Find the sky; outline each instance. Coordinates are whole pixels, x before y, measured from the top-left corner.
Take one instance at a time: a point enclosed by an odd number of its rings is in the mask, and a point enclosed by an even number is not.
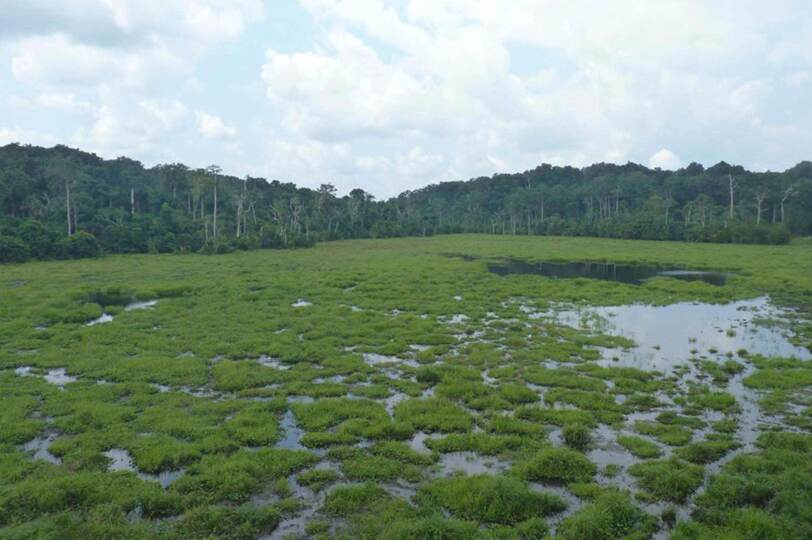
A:
[[[112,158],[124,155],[151,165],[178,161],[197,168],[217,163],[229,174],[259,176],[314,187],[330,181],[343,194],[358,186],[381,199],[437,182],[530,169],[542,163],[582,166],[597,162],[635,162],[671,170],[695,161],[709,166],[722,160],[756,170],[783,170],[812,156],[812,2],[806,0],[200,0],[3,0],[0,12],[0,143],[65,144]]]

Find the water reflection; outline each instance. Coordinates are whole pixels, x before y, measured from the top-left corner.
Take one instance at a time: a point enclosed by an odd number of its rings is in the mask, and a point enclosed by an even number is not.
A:
[[[530,262],[518,259],[507,259],[501,262],[488,263],[488,271],[503,276],[511,274],[524,274],[541,275],[546,277],[563,279],[584,278],[605,280],[637,285],[642,284],[645,280],[660,276],[673,278],[688,281],[701,281],[718,286],[724,285],[728,276],[721,272],[692,270],[651,265],[602,263],[598,262]]]
[[[558,323],[603,334],[626,337],[634,341],[637,346],[628,351],[605,350],[607,359],[612,365],[666,371],[697,356],[718,357],[744,352],[771,357],[793,357],[801,359],[812,359],[811,352],[790,342],[791,335],[780,323],[792,314],[771,304],[767,296],[725,304],[714,304],[683,302],[664,306],[636,304],[605,307],[587,307],[547,313],[530,314],[530,318],[553,317]],[[768,325],[762,323],[769,320],[774,322]]]

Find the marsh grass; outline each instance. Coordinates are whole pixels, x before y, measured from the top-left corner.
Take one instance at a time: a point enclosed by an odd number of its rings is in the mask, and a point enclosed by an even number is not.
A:
[[[642,499],[682,499],[692,494],[703,466],[737,452],[748,423],[732,385],[743,381],[777,431],[761,433],[756,450],[735,455],[710,481],[707,492],[697,497],[693,521],[676,524],[674,538],[806,538],[812,536],[809,474],[812,369],[807,361],[747,353],[711,356],[705,346],[668,373],[623,366],[635,344],[627,338],[562,326],[543,314],[562,305],[668,304],[679,301],[724,302],[768,294],[782,304],[812,305],[812,255],[807,246],[721,246],[583,239],[458,236],[337,242],[309,250],[237,253],[219,256],[125,256],[0,267],[0,536],[12,538],[252,538],[271,533],[283,519],[312,511],[301,533],[323,538],[541,539],[550,533],[545,516],[561,505],[543,486],[566,487],[584,506],[556,525],[556,536],[567,539],[648,538],[660,517],[647,515],[630,495],[595,482],[627,482],[626,468],[598,467],[581,451],[605,448],[604,429],[624,431],[616,440],[639,459],[661,458],[665,445],[674,447],[673,458],[644,462],[627,469],[635,480],[624,488]],[[504,256],[544,260],[597,260],[726,268],[735,274],[724,287],[657,278],[638,286],[589,280],[554,280],[528,275],[499,276],[487,272],[487,262]],[[508,470],[470,477],[438,478],[451,454],[498,457]],[[812,327],[803,311],[785,326],[795,344],[812,344]],[[323,508],[308,508],[289,478],[326,495]],[[106,455],[112,448],[128,452],[136,470],[112,472]],[[184,472],[165,488],[140,473]],[[57,386],[44,380],[49,370],[62,370],[76,381]],[[128,302],[158,299],[150,309],[126,310]],[[84,326],[104,312],[114,317],[109,323]],[[365,361],[370,353],[392,358],[381,364]],[[273,493],[273,502],[251,505],[263,493]],[[444,257],[440,253],[472,254],[472,260]],[[301,297],[312,304],[293,307]]]

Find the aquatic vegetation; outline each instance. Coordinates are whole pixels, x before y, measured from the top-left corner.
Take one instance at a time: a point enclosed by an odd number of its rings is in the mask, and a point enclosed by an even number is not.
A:
[[[183,514],[177,528],[177,532],[181,537],[198,538],[222,538],[232,540],[248,540],[272,531],[277,526],[281,519],[280,509],[274,506],[260,507],[247,505],[237,507],[211,506],[197,507]]]
[[[420,496],[424,504],[435,504],[450,512],[455,517],[480,523],[514,524],[541,515],[550,515],[566,509],[566,503],[554,495],[533,492],[521,481],[503,476],[478,475],[467,477],[454,477],[436,480],[426,485],[421,489]]]
[[[730,451],[741,447],[740,443],[727,439],[720,439],[718,440],[711,440],[694,443],[677,449],[674,453],[680,458],[695,464],[708,464],[717,461]]]
[[[810,364],[803,348],[812,335],[805,311],[781,311],[775,303],[802,305],[812,297],[812,279],[795,268],[812,260],[802,245],[775,248],[768,262],[755,247],[682,245],[677,259],[672,245],[571,239],[457,237],[328,243],[309,251],[236,253],[222,256],[135,256],[3,267],[0,282],[0,526],[9,537],[256,537],[268,534],[344,538],[644,538],[661,526],[677,538],[810,537],[809,433],[812,423]],[[638,285],[487,272],[487,264],[503,257],[572,260],[608,260],[655,265],[731,269],[724,286],[659,277]],[[699,319],[720,321],[717,328],[672,342],[626,335],[624,324],[640,314],[685,316],[694,309]],[[442,256],[441,251],[475,255],[470,261]],[[108,322],[85,326],[105,313]],[[158,301],[132,310],[133,302]],[[766,352],[765,339],[779,344]]]
[[[396,420],[412,424],[418,429],[428,432],[438,431],[443,432],[470,431],[473,421],[471,415],[451,402],[440,398],[432,398],[428,399],[414,399],[403,402],[396,406],[394,414]]]
[[[469,434],[452,434],[441,438],[429,439],[425,443],[427,447],[441,453],[469,451],[484,455],[497,455],[510,450],[515,450],[529,443],[524,438],[514,435],[500,436],[481,433],[471,433]]]
[[[329,515],[338,516],[346,516],[354,512],[365,510],[370,508],[373,503],[389,497],[384,490],[376,485],[371,483],[362,484],[346,486],[340,486],[330,492],[327,496],[324,507],[325,512]]]
[[[683,462],[673,458],[668,460],[652,461],[636,464],[629,468],[629,473],[637,478],[638,483],[655,499],[677,502],[682,502],[702,484],[704,471],[703,467]]]
[[[300,473],[297,477],[297,481],[302,485],[308,486],[315,491],[319,491],[328,485],[338,480],[340,476],[338,472],[328,469],[314,469]]]
[[[692,440],[692,431],[682,426],[655,422],[638,421],[634,425],[635,431],[642,434],[652,436],[664,444],[675,446],[685,445]]]
[[[571,447],[580,450],[584,450],[590,446],[592,440],[589,428],[579,424],[572,424],[564,427],[562,431],[562,435],[565,443]]]
[[[590,480],[597,471],[597,467],[584,455],[576,451],[564,448],[557,448],[539,451],[527,462],[520,466],[519,471],[527,478],[535,481],[572,482],[582,482]]]
[[[640,437],[630,436],[619,436],[617,439],[618,443],[628,450],[632,454],[637,457],[646,459],[659,457],[662,453],[660,447],[648,440]]]
[[[653,518],[634,506],[627,494],[611,491],[607,491],[598,495],[593,502],[562,521],[558,528],[558,536],[565,540],[597,539],[604,540],[611,540],[623,538],[647,538],[656,528]]]
[[[759,437],[758,445],[761,449],[758,453],[738,455],[725,465],[720,473],[712,479],[706,492],[697,498],[696,521],[680,524],[675,533],[675,538],[686,539],[706,537],[777,538],[799,539],[808,537],[812,532],[812,500],[808,470],[808,460],[812,452],[812,436],[806,434],[786,433],[766,433]]]

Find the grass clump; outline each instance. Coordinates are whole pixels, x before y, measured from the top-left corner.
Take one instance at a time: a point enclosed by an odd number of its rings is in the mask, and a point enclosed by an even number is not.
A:
[[[446,478],[437,480],[423,487],[420,493],[420,497],[424,504],[435,504],[459,518],[480,523],[495,524],[514,524],[541,515],[548,515],[563,511],[566,507],[566,503],[558,497],[549,494],[530,491],[526,484],[516,479],[504,476],[478,475]]]
[[[583,451],[591,445],[592,439],[590,429],[584,425],[578,424],[571,424],[564,427],[562,431],[563,438],[566,445],[575,449]]]
[[[395,406],[394,415],[396,420],[408,423],[425,432],[465,432],[470,431],[473,421],[471,415],[450,401],[440,398],[431,398],[427,399],[414,399],[405,401]]]
[[[656,524],[653,519],[640,509],[636,507],[625,493],[613,491],[608,491],[600,494],[593,502],[562,521],[557,530],[558,538],[565,540],[607,540],[641,538],[648,538],[656,529]]]
[[[322,431],[336,426],[342,422],[351,419],[355,420],[362,419],[370,423],[388,421],[389,417],[384,407],[376,402],[364,399],[355,400],[347,399],[322,399],[312,403],[295,403],[292,408],[297,421],[301,427],[308,431]]]
[[[389,497],[384,489],[372,483],[362,484],[338,487],[330,492],[327,496],[324,505],[324,510],[327,515],[338,517],[346,517],[354,513],[363,511],[371,507],[373,504]]]
[[[692,431],[682,426],[665,424],[653,422],[639,421],[634,424],[634,430],[642,434],[652,436],[664,444],[672,446],[679,446],[687,444],[692,440]]]
[[[214,502],[227,501],[238,503],[244,502],[264,483],[281,478],[315,463],[318,459],[315,455],[308,452],[277,449],[263,449],[256,452],[241,451],[229,456],[213,455],[207,456],[197,463],[189,467],[186,474],[170,486],[172,491],[189,497],[194,500]]]
[[[629,436],[619,436],[617,439],[618,443],[631,453],[634,456],[645,459],[656,458],[662,454],[661,449],[656,444],[641,437]]]
[[[499,395],[508,402],[514,404],[532,403],[539,401],[539,395],[534,391],[523,385],[518,384],[504,383],[499,388]]]
[[[740,447],[740,443],[729,439],[722,439],[718,440],[711,440],[694,443],[677,449],[674,453],[682,459],[695,464],[708,464],[716,461],[722,458],[727,453]]]
[[[452,434],[444,437],[425,440],[426,446],[432,450],[442,453],[469,451],[484,455],[493,456],[522,447],[526,442],[523,438],[516,436],[508,436],[492,435],[484,433],[471,433],[467,434]]]
[[[314,469],[300,473],[297,477],[297,481],[302,485],[309,487],[315,491],[319,491],[328,485],[336,481],[340,476],[337,472],[329,469]]]
[[[552,448],[537,452],[531,459],[519,467],[520,473],[529,480],[544,482],[546,481],[567,483],[572,482],[585,482],[591,480],[597,471],[597,466],[581,453],[567,448]]]
[[[675,502],[682,502],[701,485],[704,477],[704,467],[698,466],[672,458],[667,460],[653,461],[636,464],[629,468],[629,473],[637,478],[638,484],[650,495],[657,500],[665,500]]]
[[[276,506],[270,506],[261,508],[250,505],[244,505],[237,507],[215,506],[204,506],[193,508],[184,514],[175,530],[180,538],[220,538],[230,540],[250,540],[262,535],[271,533],[277,526],[281,519],[281,512]]]

